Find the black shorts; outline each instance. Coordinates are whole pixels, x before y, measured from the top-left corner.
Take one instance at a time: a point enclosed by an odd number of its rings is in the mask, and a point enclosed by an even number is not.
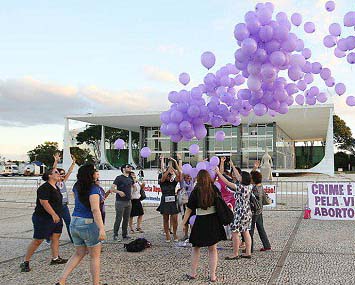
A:
[[[62,219],[57,223],[53,222],[52,218],[44,217],[33,214],[32,219],[34,229],[33,238],[36,239],[46,239],[50,238],[53,233],[60,234],[62,233],[62,228],[63,226]]]

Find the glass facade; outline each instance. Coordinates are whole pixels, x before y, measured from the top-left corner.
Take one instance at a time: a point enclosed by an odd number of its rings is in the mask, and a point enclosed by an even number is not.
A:
[[[189,163],[193,166],[203,159],[208,157],[225,155],[230,157],[237,166],[249,169],[253,167],[255,160],[261,160],[265,152],[266,148],[273,160],[274,168],[284,168],[291,169],[295,167],[295,163],[294,144],[288,135],[274,123],[268,124],[258,124],[248,125],[244,124],[237,127],[233,126],[223,126],[218,128],[208,127],[208,132],[206,138],[201,141],[194,140],[187,142],[172,143],[168,137],[161,135],[159,127],[146,127],[142,129],[143,133],[144,146],[148,146],[152,150],[152,154],[148,159],[144,159],[144,168],[154,168],[159,167],[159,156],[163,155],[167,157],[176,152],[181,153],[182,157],[183,163]],[[189,146],[192,144],[198,144],[200,148],[199,155],[189,155]],[[221,142],[215,141],[215,133],[218,131],[224,131],[225,135],[225,140]]]
[[[163,155],[165,157],[170,157],[172,150],[172,144],[169,137],[162,135],[159,127],[146,127],[142,129],[143,135],[142,133],[143,143],[142,147],[145,146],[149,147],[153,153],[147,158],[143,159],[144,168],[160,168],[159,156]]]

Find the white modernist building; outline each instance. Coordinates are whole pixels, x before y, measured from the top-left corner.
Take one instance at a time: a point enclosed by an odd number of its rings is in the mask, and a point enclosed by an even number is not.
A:
[[[250,169],[256,159],[260,159],[267,149],[273,160],[274,172],[313,172],[334,175],[333,115],[334,104],[322,104],[311,106],[291,106],[287,114],[273,117],[266,115],[259,117],[251,114],[247,117],[243,117],[241,125],[237,126],[226,125],[219,128],[207,127],[208,131],[206,138],[200,141],[172,143],[169,138],[161,134],[159,128],[161,124],[160,119],[161,111],[144,112],[135,114],[97,114],[73,115],[66,117],[64,141],[64,168],[70,165],[69,144],[69,120],[79,121],[91,124],[105,126],[129,130],[131,140],[131,132],[138,132],[140,136],[140,147],[147,146],[152,150],[152,155],[147,159],[134,162],[130,141],[128,142],[129,150],[128,162],[142,165],[147,169],[157,168],[160,155],[170,156],[176,152],[182,153],[184,162],[196,163],[199,159],[216,155],[229,155],[235,163],[243,168]],[[319,164],[310,169],[295,170],[295,143],[306,141],[325,141],[325,156]],[[198,156],[189,156],[188,148],[193,142],[200,145],[200,152]],[[217,130],[223,130],[226,134],[224,142],[216,142],[214,138]],[[106,162],[105,154],[100,162]],[[102,154],[104,154],[104,144],[102,143]]]

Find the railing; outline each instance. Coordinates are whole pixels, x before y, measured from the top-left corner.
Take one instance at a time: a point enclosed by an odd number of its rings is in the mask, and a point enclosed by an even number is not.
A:
[[[266,184],[271,185],[276,185],[276,208],[267,208],[267,210],[302,210],[307,205],[308,195],[308,184],[315,182],[314,180],[302,181],[292,180],[294,181],[286,180],[279,180]],[[33,204],[36,200],[36,189],[44,182],[39,178],[0,178],[0,202],[29,203]],[[160,196],[159,187],[156,180],[145,180],[147,197],[148,197],[145,201],[146,203],[152,202],[159,203]],[[101,180],[100,184],[106,191],[110,188],[114,180]],[[113,206],[115,201],[114,197],[109,197],[105,202],[107,206]],[[72,187],[76,180],[68,180],[66,183],[68,190],[73,188]],[[330,183],[335,182],[341,182],[339,181],[316,181],[319,182],[326,182]],[[73,203],[73,198],[71,197],[70,202]]]

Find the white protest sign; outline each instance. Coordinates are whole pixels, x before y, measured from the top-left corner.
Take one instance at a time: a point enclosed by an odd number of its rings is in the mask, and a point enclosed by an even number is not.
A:
[[[311,219],[328,220],[355,220],[355,204],[354,206],[355,198],[355,183],[320,182],[318,183],[312,183],[308,185],[308,193],[309,207],[311,210]]]

